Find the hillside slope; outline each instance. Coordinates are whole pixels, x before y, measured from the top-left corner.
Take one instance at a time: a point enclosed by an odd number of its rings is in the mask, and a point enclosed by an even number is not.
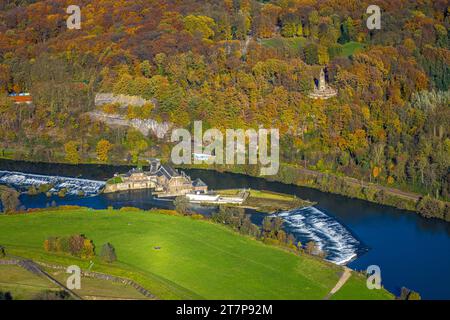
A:
[[[72,263],[80,264],[84,268],[88,265],[87,261],[78,261],[74,258],[57,256],[45,253],[43,246],[44,240],[50,236],[59,236],[81,233],[92,239],[98,247],[107,242],[111,243],[115,246],[119,262],[107,266],[96,260],[91,270],[131,277],[162,299],[186,299],[193,298],[216,299],[323,299],[338,282],[342,268],[305,255],[301,257],[237,234],[223,226],[204,221],[199,221],[183,217],[165,215],[153,212],[136,212],[96,211],[80,209],[80,210],[10,216],[0,216],[0,243],[6,246],[10,252],[37,260],[50,261],[67,264]],[[355,278],[360,286],[350,288],[350,292],[345,294],[346,299],[362,297],[376,299],[384,299],[392,297],[384,291],[368,291],[362,278]]]

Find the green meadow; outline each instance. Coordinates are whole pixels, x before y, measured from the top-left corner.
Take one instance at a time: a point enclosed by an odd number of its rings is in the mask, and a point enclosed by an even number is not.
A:
[[[352,41],[342,45],[342,52],[341,56],[350,56],[364,49],[364,45],[361,43]]]
[[[65,255],[52,254],[43,250],[43,241],[50,236],[67,236],[78,233],[83,234],[93,240],[99,251],[103,244],[109,242],[113,244],[116,250],[118,261],[112,264],[106,264],[96,258],[91,270],[129,278],[135,280],[161,299],[323,299],[336,284],[342,271],[339,267],[306,255],[297,255],[238,234],[224,226],[211,223],[212,222],[165,214],[153,211],[97,211],[86,209],[72,209],[74,210],[43,212],[9,216],[0,216],[0,245],[6,246],[8,254],[64,265],[77,264],[85,270],[91,262]],[[390,294],[370,291],[365,287],[365,279],[351,276],[352,284],[346,287],[342,299],[374,299],[391,298]]]
[[[291,38],[275,37],[274,38],[262,39],[260,40],[261,44],[267,47],[274,48],[284,48],[287,50],[291,50],[294,52],[305,46],[308,42],[307,38],[301,37]],[[338,45],[343,49],[338,56],[345,57],[349,57],[354,54],[364,49],[364,44],[359,42],[353,41],[348,42],[342,45]]]
[[[304,46],[307,41],[306,38],[302,37],[289,38],[277,37],[273,37],[275,38],[261,39],[261,44],[265,46],[275,48],[286,47],[292,49],[298,50],[300,48]]]

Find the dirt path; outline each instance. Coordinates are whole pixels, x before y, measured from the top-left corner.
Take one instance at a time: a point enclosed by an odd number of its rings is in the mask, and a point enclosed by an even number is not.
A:
[[[351,272],[353,272],[348,267],[344,267],[344,271],[340,278],[335,286],[324,299],[325,300],[329,300],[335,293],[339,291],[342,287],[348,280],[351,276]]]

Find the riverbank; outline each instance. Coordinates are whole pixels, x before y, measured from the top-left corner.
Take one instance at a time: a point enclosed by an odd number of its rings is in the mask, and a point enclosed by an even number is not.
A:
[[[317,189],[321,191],[367,201],[378,204],[390,206],[400,209],[415,212],[427,218],[437,218],[445,221],[450,222],[450,203],[445,201],[438,200],[425,196],[358,180],[350,177],[342,177],[331,174],[327,174],[285,164],[281,164],[278,174],[273,176],[262,177],[267,180],[304,187]],[[227,172],[246,175],[254,177],[259,177],[259,171],[252,167],[240,166],[219,166],[197,165],[191,165],[189,166],[178,166],[182,169],[190,169],[213,170],[219,172]]]
[[[260,177],[258,168],[253,166],[215,166],[201,165],[179,166],[176,168],[183,169],[197,169],[240,174],[252,177],[262,178],[268,181],[280,182],[289,185],[293,185],[316,189],[321,191],[345,196],[350,198],[359,199],[404,210],[415,212],[427,218],[437,218],[449,222],[450,220],[450,203],[445,201],[438,200],[425,196],[358,180],[350,177],[343,177],[310,170],[302,167],[295,167],[291,165],[281,164],[278,174],[274,176]],[[106,181],[113,175],[121,170],[131,170],[134,166],[128,163],[112,164],[107,164],[96,162],[89,162],[81,165],[96,168],[100,166],[110,168],[100,177]],[[45,165],[49,165],[46,174],[53,175],[56,173],[52,171],[52,164],[61,164],[70,167],[76,168],[77,165],[61,162],[57,163],[45,162],[40,163],[27,161],[7,159],[0,157],[3,162],[9,164],[5,169],[16,171],[14,163],[20,162],[29,164],[29,167]],[[86,178],[92,178],[87,172]],[[72,175],[76,177],[79,173]]]
[[[263,190],[257,190],[251,189],[246,191],[249,193],[244,202],[240,205],[231,205],[231,206],[240,208],[256,210],[256,211],[268,214],[273,214],[282,211],[287,211],[295,209],[302,209],[316,205],[317,203],[307,200],[299,198],[297,196]],[[232,197],[236,196],[242,191],[238,189],[224,189],[215,191],[222,196]]]

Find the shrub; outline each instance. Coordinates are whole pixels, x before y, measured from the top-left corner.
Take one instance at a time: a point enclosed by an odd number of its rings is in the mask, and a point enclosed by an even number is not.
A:
[[[269,238],[264,238],[263,241],[263,243],[274,246],[276,246],[280,245],[279,241],[277,239]]]
[[[15,213],[20,206],[19,194],[16,190],[9,188],[0,186],[0,198],[3,208],[4,213],[8,214]]]
[[[123,181],[122,177],[118,176],[110,179],[106,182],[108,185],[112,185],[122,183]]]
[[[59,252],[70,252],[70,248],[69,239],[66,237],[60,237],[62,238],[57,238],[56,243],[56,251]]]
[[[60,206],[55,209],[61,211],[70,210],[74,210],[83,208],[84,207],[73,205],[63,205],[65,206]]]
[[[57,291],[47,290],[37,293],[33,298],[33,300],[71,300],[70,294],[65,291]]]
[[[0,291],[0,301],[2,300],[4,301],[9,300],[13,300],[12,296],[10,292],[4,292]]]
[[[182,196],[178,197],[177,197],[174,202],[175,210],[179,213],[183,215],[186,215],[190,213],[189,206],[189,202],[186,197]]]
[[[402,287],[400,296],[397,298],[400,300],[421,300],[421,298],[420,294],[412,290],[405,287]]]
[[[44,250],[48,252],[56,252],[57,250],[57,237],[50,237],[44,241]]]
[[[94,244],[92,240],[88,239],[83,235],[73,235],[69,237],[51,237],[47,238],[44,242],[44,247],[45,251],[49,252],[53,252],[66,253],[85,259],[91,258],[95,256],[95,248]]]
[[[107,244],[104,244],[101,251],[100,256],[102,260],[108,263],[112,263],[116,261],[117,259],[116,253],[115,252],[115,248],[109,243],[105,243]]]
[[[93,258],[95,255],[95,247],[93,241],[85,238],[84,241],[83,247],[81,253],[81,258],[86,259]]]
[[[195,220],[203,220],[204,216],[200,214],[192,214],[190,217]]]
[[[39,194],[40,193],[47,193],[54,187],[50,184],[43,184],[38,187]]]
[[[64,198],[67,194],[67,190],[66,188],[62,188],[58,193],[58,195],[60,198]]]
[[[32,185],[28,188],[28,192],[26,192],[30,195],[35,195],[39,194],[39,192],[37,188],[33,185]]]
[[[442,202],[439,201],[428,196],[424,196],[426,197],[421,198],[418,203],[417,205],[417,209],[421,215],[428,218],[435,217],[443,219],[445,219],[445,214],[444,212],[445,208]]]
[[[178,214],[175,210],[159,209],[156,209],[158,210],[151,210],[151,212],[156,213],[167,215],[174,216],[179,216],[179,212]]]
[[[134,211],[132,212],[142,211],[141,209],[134,207],[124,207],[120,208],[120,211]]]
[[[81,253],[84,247],[84,243],[85,237],[81,235],[74,235],[69,238],[69,250],[72,255],[77,256],[81,256]]]

